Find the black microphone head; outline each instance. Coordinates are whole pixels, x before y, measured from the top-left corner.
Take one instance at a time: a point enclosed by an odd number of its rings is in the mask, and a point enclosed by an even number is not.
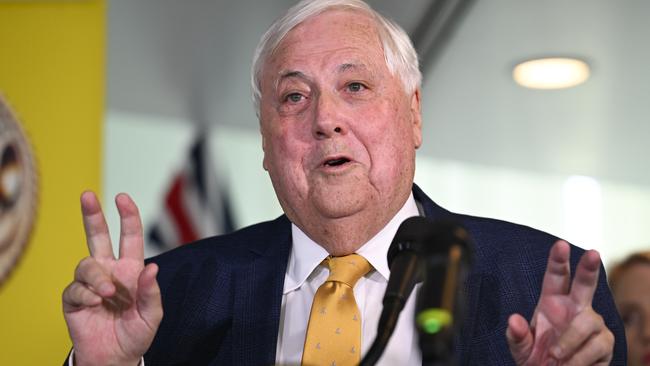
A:
[[[432,222],[426,218],[421,216],[414,216],[409,218],[408,218],[401,223],[391,243],[387,256],[388,264],[390,268],[396,256],[403,251],[408,250],[414,251],[419,254],[431,236],[431,228]]]
[[[468,233],[461,224],[452,220],[448,220],[442,219],[434,221],[422,216],[413,216],[403,221],[400,225],[391,244],[387,254],[388,264],[390,268],[396,256],[403,251],[413,251],[420,255],[428,257],[442,255],[446,256],[452,244],[459,245],[469,256],[463,259],[473,263],[470,238]]]
[[[430,227],[428,232],[431,236],[430,238],[434,244],[421,248],[424,255],[447,255],[449,248],[453,245],[459,245],[464,250],[470,250],[471,246],[469,234],[463,226],[455,221],[442,219],[434,222]]]

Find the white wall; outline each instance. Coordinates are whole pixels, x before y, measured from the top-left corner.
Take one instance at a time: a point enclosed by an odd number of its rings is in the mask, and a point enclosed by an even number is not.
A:
[[[606,265],[634,250],[650,248],[650,226],[646,222],[650,214],[650,189],[612,182],[599,182],[594,180],[477,165],[447,160],[418,157],[415,181],[438,203],[453,211],[502,219],[536,227],[562,237],[586,248],[594,248],[600,251]],[[111,206],[114,195],[123,191],[130,193],[139,205],[145,227],[150,226],[162,206],[162,197],[175,170],[184,163],[193,136],[192,123],[175,123],[158,116],[133,114],[110,109],[105,125],[104,184],[104,200],[115,247],[117,243],[119,223],[115,209]],[[237,225],[242,226],[277,217],[281,212],[267,174],[262,168],[261,140],[257,132],[218,125],[212,131],[210,137],[213,159],[230,190]]]

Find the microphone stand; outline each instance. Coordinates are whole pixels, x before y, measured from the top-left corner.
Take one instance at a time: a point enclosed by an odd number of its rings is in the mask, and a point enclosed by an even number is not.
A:
[[[426,268],[424,282],[418,294],[416,305],[416,325],[419,332],[419,343],[422,355],[422,365],[429,366],[456,365],[458,360],[454,356],[454,338],[461,326],[461,322],[464,317],[464,299],[457,287],[464,282],[473,259],[469,235],[465,229],[458,225],[451,222],[441,222],[436,224],[436,246],[428,247],[426,253]]]
[[[438,307],[431,307],[426,305],[427,299],[431,299],[433,293],[440,293],[440,288],[432,288],[434,278],[445,278],[445,293],[449,290],[451,283],[455,288],[455,278],[451,279],[449,275],[453,273],[450,266],[445,270],[447,258],[438,256],[428,259],[425,281],[418,296],[416,318],[415,320],[419,335],[419,344],[421,352],[423,366],[431,366],[456,365],[453,355],[454,317],[454,312],[448,310],[454,305],[448,303]],[[443,300],[451,297],[442,295]]]
[[[427,366],[456,365],[453,355],[453,341],[462,313],[463,299],[456,300],[458,290],[456,285],[463,280],[468,271],[471,260],[471,250],[468,233],[460,226],[451,222],[441,222],[431,223],[420,217],[413,217],[402,223],[388,253],[388,260],[392,276],[394,272],[400,274],[398,282],[389,282],[383,301],[383,309],[379,320],[377,336],[371,347],[361,361],[360,366],[373,366],[380,358],[396,326],[399,315],[416,283],[424,273],[425,277],[416,302],[416,326],[419,331],[423,365]],[[403,226],[406,233],[413,231],[418,235],[408,235],[401,232]]]

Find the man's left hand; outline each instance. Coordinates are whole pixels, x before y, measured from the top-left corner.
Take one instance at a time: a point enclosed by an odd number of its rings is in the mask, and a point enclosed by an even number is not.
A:
[[[541,294],[530,324],[519,313],[510,316],[506,333],[508,344],[512,355],[517,365],[609,365],[613,355],[614,336],[604,323],[602,316],[595,312],[591,306],[594,293],[597,286],[600,266],[600,256],[596,250],[587,251],[579,261],[574,279],[571,284],[569,256],[570,252],[570,245],[563,241],[557,241],[551,249],[542,286]]]

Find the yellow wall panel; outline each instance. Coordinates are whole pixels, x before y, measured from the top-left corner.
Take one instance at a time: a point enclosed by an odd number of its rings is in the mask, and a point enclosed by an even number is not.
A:
[[[70,346],[61,308],[61,291],[70,282],[76,264],[87,252],[83,235],[78,199],[83,189],[99,191],[101,178],[101,135],[104,110],[105,58],[105,2],[101,0],[73,1],[0,1],[0,90],[15,112],[31,142],[39,175],[39,200],[36,219],[30,242],[12,274],[0,286],[0,365],[38,365],[61,364]]]

